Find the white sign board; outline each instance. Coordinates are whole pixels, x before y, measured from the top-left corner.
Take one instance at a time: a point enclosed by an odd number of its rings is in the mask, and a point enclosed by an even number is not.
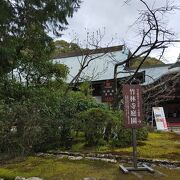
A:
[[[154,115],[157,128],[157,130],[168,130],[167,124],[165,116],[163,107],[154,107],[152,108],[153,110]]]

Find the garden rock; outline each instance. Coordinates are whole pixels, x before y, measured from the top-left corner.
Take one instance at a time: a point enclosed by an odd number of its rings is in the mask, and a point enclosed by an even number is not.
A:
[[[84,177],[83,180],[98,180],[96,178],[90,177]]]
[[[44,180],[38,177],[31,177],[25,180]]]
[[[18,176],[14,179],[17,180],[26,180],[26,178],[19,176]]]
[[[78,157],[73,156],[69,156],[68,159],[73,160],[82,160],[84,158],[81,156],[76,156]]]
[[[18,176],[14,179],[17,180],[44,180],[38,177],[31,177],[26,179],[26,178],[19,176]]]

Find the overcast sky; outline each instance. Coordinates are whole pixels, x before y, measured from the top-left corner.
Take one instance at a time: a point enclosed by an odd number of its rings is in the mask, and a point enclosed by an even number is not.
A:
[[[120,45],[125,41],[128,47],[133,50],[137,42],[135,41],[137,33],[134,29],[130,27],[138,16],[138,10],[144,9],[144,6],[137,0],[132,0],[128,5],[123,3],[125,0],[84,0],[80,8],[77,13],[75,13],[72,19],[69,19],[68,29],[63,32],[63,36],[60,38],[69,41],[73,41],[76,35],[82,42],[86,37],[86,32],[88,31],[91,33],[96,31],[99,29],[103,32],[105,27],[105,36],[102,42],[102,46],[106,46],[106,44],[110,42],[113,37],[114,39],[111,45]],[[180,39],[180,10],[167,15],[167,22],[168,28],[172,29],[176,34],[178,39]],[[168,49],[165,56],[168,62],[172,62],[176,61],[178,56],[180,52],[180,44],[176,44],[176,46]],[[151,7],[153,1],[154,6],[158,7],[167,2],[165,0],[146,0]],[[174,4],[180,6],[180,0],[173,0]]]

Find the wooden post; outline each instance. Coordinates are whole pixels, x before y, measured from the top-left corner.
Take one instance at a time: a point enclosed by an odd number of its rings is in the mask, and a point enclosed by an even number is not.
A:
[[[132,135],[133,149],[133,160],[134,168],[137,169],[137,146],[136,133],[136,129],[134,128],[132,128]]]

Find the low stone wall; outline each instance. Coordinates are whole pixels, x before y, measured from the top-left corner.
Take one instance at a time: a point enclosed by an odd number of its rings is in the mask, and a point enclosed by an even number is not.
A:
[[[67,157],[68,159],[75,160],[87,159],[92,160],[99,160],[112,163],[118,163],[116,162],[123,163],[132,163],[132,157],[119,155],[114,155],[109,153],[105,154],[91,153],[70,152],[66,151],[50,151],[47,153],[38,153],[37,156],[45,156],[43,157],[51,156],[51,155],[55,156],[59,158],[62,158]],[[176,167],[180,167],[180,161],[172,161],[166,160],[152,159],[142,158],[138,158],[138,163],[143,163],[154,164],[162,166],[167,166],[171,168]]]

